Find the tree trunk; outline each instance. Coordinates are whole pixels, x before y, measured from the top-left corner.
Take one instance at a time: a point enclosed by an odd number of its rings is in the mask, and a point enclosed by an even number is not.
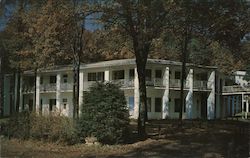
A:
[[[184,45],[182,49],[182,66],[181,81],[181,92],[180,96],[181,102],[181,106],[179,115],[179,119],[181,122],[182,123],[183,112],[185,107],[184,91],[185,82],[186,74],[186,67],[187,53],[188,37],[188,28],[186,28],[185,33],[184,41]]]
[[[4,99],[3,101],[4,97],[3,98],[4,90],[4,73],[2,63],[2,57],[0,57],[0,118],[4,116],[3,115],[4,111],[3,112],[4,108]]]
[[[17,93],[16,98],[17,96],[16,101],[16,106],[15,104],[16,108],[15,107],[17,114],[19,112],[20,100],[20,85],[21,87],[20,82],[20,70],[18,67],[17,74],[17,86],[16,84],[17,88],[16,86],[17,90]]]
[[[138,134],[141,139],[145,139],[146,137],[146,126],[145,122],[147,121],[147,102],[146,85],[146,68],[147,58],[147,54],[145,55],[143,50],[137,52],[140,52],[138,53],[137,53],[136,60],[137,70],[139,82],[139,109],[138,126]]]

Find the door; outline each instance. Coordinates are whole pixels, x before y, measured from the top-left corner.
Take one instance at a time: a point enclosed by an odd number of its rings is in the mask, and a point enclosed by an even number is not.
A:
[[[33,111],[33,99],[29,99],[29,104],[28,102],[29,110],[29,111]]]
[[[49,99],[49,111],[51,112],[55,109],[56,103],[56,99]]]

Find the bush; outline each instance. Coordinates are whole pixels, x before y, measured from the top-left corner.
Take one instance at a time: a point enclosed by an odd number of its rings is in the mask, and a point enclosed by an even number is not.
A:
[[[29,138],[33,139],[49,141],[54,142],[61,142],[71,144],[73,144],[77,142],[77,132],[74,124],[72,119],[68,118],[68,117],[56,115],[49,115],[45,116],[39,115],[35,113],[31,113],[27,111],[26,111],[19,113],[12,116],[8,122],[6,132],[3,133],[11,137],[22,139],[29,139]]]
[[[17,113],[11,116],[7,124],[5,131],[6,131],[5,133],[6,135],[7,133],[8,137],[13,137],[23,139],[28,139],[30,135],[30,112],[26,111],[19,113]]]
[[[79,121],[79,125],[80,135],[84,137],[91,137],[93,136],[97,138],[99,142],[106,144],[114,144],[123,142],[128,132],[129,118],[129,114],[128,109],[126,105],[126,102],[123,91],[120,90],[119,86],[109,83],[98,83],[93,85],[90,89],[90,91],[85,93],[83,99],[83,103],[81,113],[82,111]]]

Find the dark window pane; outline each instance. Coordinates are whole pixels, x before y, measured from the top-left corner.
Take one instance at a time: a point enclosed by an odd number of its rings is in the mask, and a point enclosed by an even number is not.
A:
[[[50,83],[56,83],[56,76],[50,76]]]
[[[134,79],[135,72],[134,69],[130,69],[129,72],[129,79]]]
[[[162,70],[156,70],[155,73],[155,78],[162,78]]]
[[[151,112],[151,98],[147,98],[147,111],[150,112]]]
[[[146,81],[151,81],[152,78],[151,75],[152,77],[151,73],[152,75],[151,69],[146,69]]]
[[[181,72],[177,71],[175,73],[175,79],[181,79]]]
[[[182,101],[178,98],[174,100],[175,102],[175,112],[180,112],[181,102]]]
[[[63,83],[67,83],[68,79],[67,81],[68,75],[66,74],[64,75],[63,76]]]
[[[155,112],[161,112],[162,108],[162,98],[155,98]]]
[[[97,75],[97,81],[104,81],[104,72],[98,72]]]
[[[43,77],[41,75],[40,80],[40,84],[43,84]]]
[[[96,73],[88,73],[88,81],[96,81]]]
[[[113,80],[124,79],[124,70],[120,70],[118,71],[113,71]]]

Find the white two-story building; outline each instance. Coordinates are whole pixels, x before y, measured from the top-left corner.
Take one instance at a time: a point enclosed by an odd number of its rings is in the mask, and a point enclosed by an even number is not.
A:
[[[10,75],[5,76],[4,114],[8,115],[13,111],[18,99],[20,103],[19,110],[29,109],[45,114],[55,111],[67,116],[72,117],[73,113],[73,71],[72,66],[60,66],[48,69],[39,69],[35,80],[34,72],[30,71],[24,72],[21,77],[20,89],[12,84],[17,82],[17,77]],[[178,118],[181,104],[180,96],[181,80],[181,67],[182,63],[173,61],[154,59],[148,59],[146,70],[147,102],[148,104],[148,119],[173,119]],[[221,118],[225,112],[221,102],[223,81],[217,74],[217,68],[212,66],[204,66],[191,64],[187,64],[187,74],[185,82],[185,98],[184,119],[197,119],[195,118],[210,119]],[[126,98],[131,118],[138,118],[139,92],[138,75],[137,73],[135,59],[125,59],[119,60],[106,61],[88,64],[82,64],[80,68],[80,86],[79,103],[82,104],[82,98],[84,91],[88,91],[89,87],[96,82],[107,81],[120,84]]]

